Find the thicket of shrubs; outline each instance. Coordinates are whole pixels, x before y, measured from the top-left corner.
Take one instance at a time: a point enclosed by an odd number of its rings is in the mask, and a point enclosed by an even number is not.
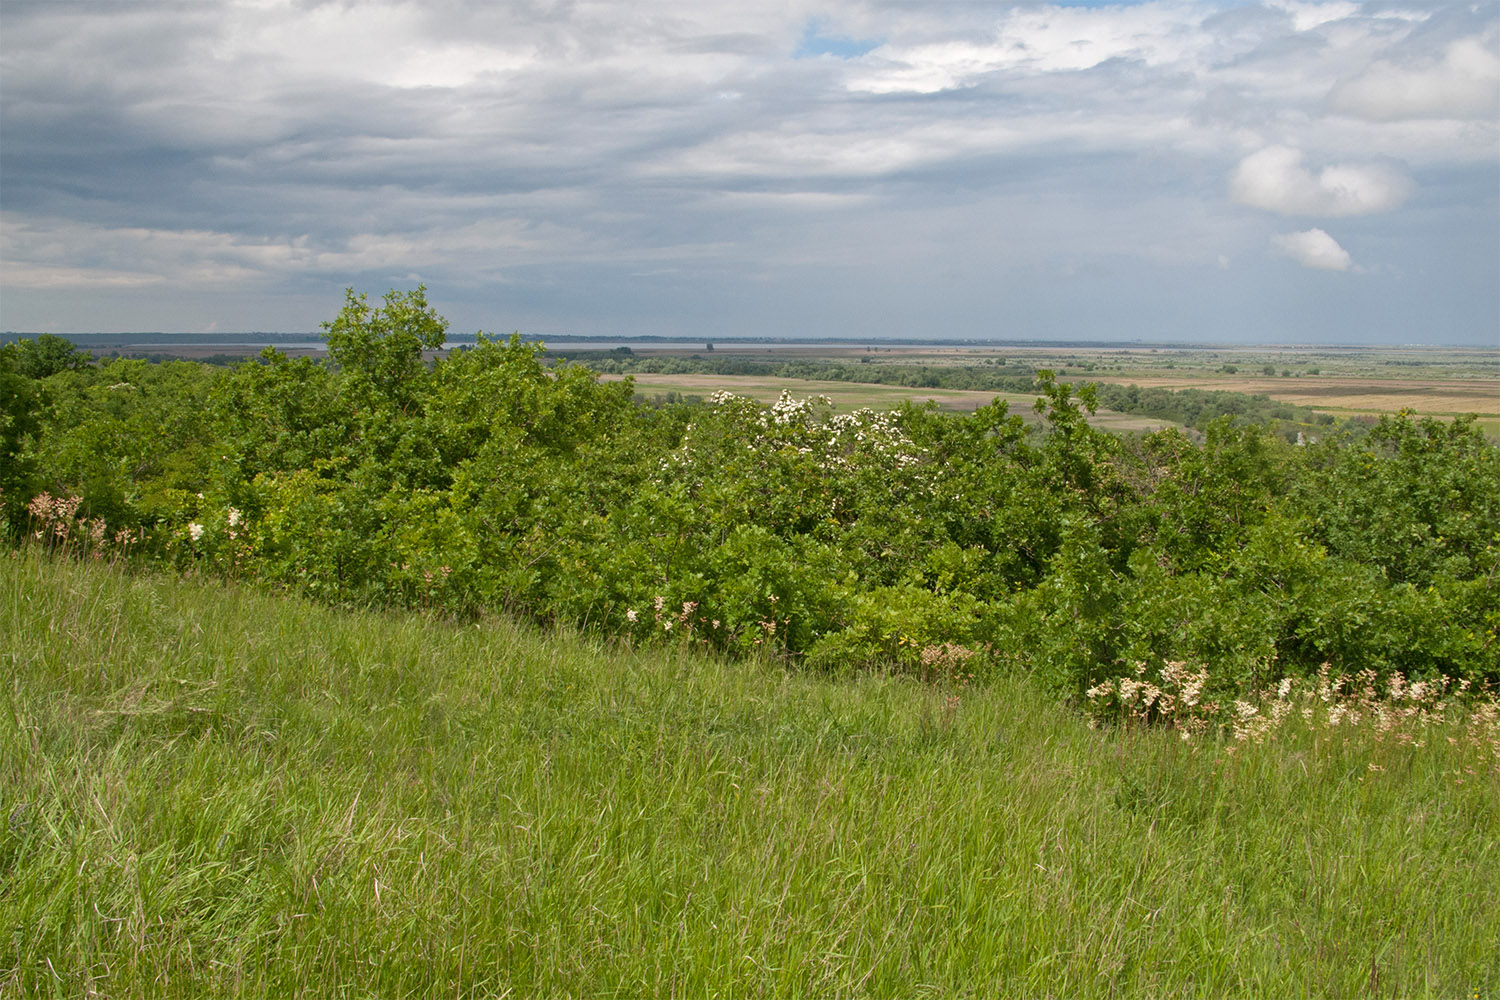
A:
[[[1224,417],[1209,424],[1202,445],[1173,430],[1128,439],[1091,429],[1084,416],[1098,396],[1037,373],[1045,430],[1029,429],[1001,403],[965,416],[910,406],[887,413],[836,413],[824,402],[787,399],[769,408],[723,393],[699,405],[637,406],[629,382],[601,382],[583,366],[548,366],[537,346],[489,340],[425,364],[447,329],[418,290],[371,303],[353,293],[328,331],[330,364],[275,354],[226,370],[190,362],[91,362],[55,342],[27,341],[0,349],[0,488],[7,531],[98,550],[123,537],[137,557],[294,588],[337,602],[424,607],[460,615],[499,608],[640,640],[698,643],[729,651],[773,650],[817,669],[888,667],[955,677],[1026,668],[1073,697],[1122,672],[1157,681],[1167,663],[1207,664],[1225,694],[1320,670],[1500,681],[1500,454],[1471,423],[1387,417],[1367,435],[1295,447],[1264,426]]]

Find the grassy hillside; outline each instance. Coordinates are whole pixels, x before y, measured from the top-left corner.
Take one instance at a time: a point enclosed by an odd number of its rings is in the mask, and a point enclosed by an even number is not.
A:
[[[492,619],[464,627],[415,617],[350,614],[230,587],[81,565],[23,551],[0,558],[0,989],[2,996],[1277,996],[1494,996],[1500,981],[1500,795],[1493,719],[1454,717],[1401,741],[1369,724],[1283,725],[1262,741],[1181,740],[1175,732],[1093,728],[1020,678],[980,688],[936,687],[886,675],[836,679],[667,651],[620,650]]]

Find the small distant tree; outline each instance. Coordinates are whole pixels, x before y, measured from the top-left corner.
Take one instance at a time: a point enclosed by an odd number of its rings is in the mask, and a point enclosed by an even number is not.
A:
[[[442,348],[448,323],[426,302],[424,285],[411,292],[388,291],[382,306],[371,308],[366,295],[347,288],[345,305],[336,319],[323,325],[330,358],[343,370],[358,395],[374,399],[383,398],[403,410],[413,402],[426,369],[422,352]]]
[[[709,352],[713,352],[715,349],[714,345],[711,341],[706,343],[706,350]]]
[[[77,348],[65,338],[50,334],[43,334],[34,339],[24,338],[4,347],[11,356],[14,371],[27,378],[42,379],[62,371],[83,369],[93,364],[90,353]]]

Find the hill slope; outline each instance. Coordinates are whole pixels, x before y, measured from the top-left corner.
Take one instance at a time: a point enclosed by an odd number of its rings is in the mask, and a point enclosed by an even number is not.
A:
[[[26,550],[0,559],[0,927],[0,996],[99,995],[954,996],[1466,995],[1500,988],[1500,796],[1493,762],[1456,721],[1413,746],[1373,738],[1371,729],[1284,729],[1264,743],[1185,742],[1162,731],[1095,730],[1022,678],[978,688],[933,687],[886,675],[835,679],[669,651],[622,651],[493,619],[464,627],[413,617],[349,614],[233,588],[57,561]]]

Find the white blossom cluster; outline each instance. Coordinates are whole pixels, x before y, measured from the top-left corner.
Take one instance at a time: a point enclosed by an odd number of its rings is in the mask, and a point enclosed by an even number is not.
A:
[[[726,391],[717,391],[707,399],[714,409],[714,420],[688,424],[682,446],[660,461],[658,483],[664,484],[672,474],[708,457],[715,447],[731,446],[751,454],[802,455],[828,469],[842,471],[868,470],[884,473],[899,473],[904,484],[925,485],[924,451],[903,431],[898,413],[862,408],[846,414],[825,415],[832,402],[826,395],[799,399],[784,390],[774,404],[766,408],[753,399]],[[703,437],[707,434],[727,436],[723,441]]]
[[[772,404],[762,421],[763,425],[768,420],[773,425],[783,427],[787,426],[808,427],[813,425],[816,419],[815,405],[832,406],[832,400],[825,395],[800,399],[794,398],[789,391],[783,390],[776,403]]]
[[[860,452],[871,453],[887,465],[901,470],[919,465],[923,456],[922,452],[900,427],[896,414],[892,411],[878,412],[868,408],[861,408],[850,413],[835,415],[826,424],[833,461],[843,467],[852,464],[851,456]]]

